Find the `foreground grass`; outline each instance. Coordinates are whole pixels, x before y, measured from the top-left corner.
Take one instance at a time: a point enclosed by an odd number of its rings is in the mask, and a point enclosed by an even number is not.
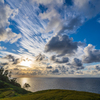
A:
[[[0,99],[3,98],[11,97],[18,96],[25,94],[31,93],[33,92],[31,92],[19,87],[17,87],[13,85],[0,80],[0,86],[1,84],[2,86],[1,82],[2,84],[3,82],[3,88],[0,88]]]
[[[100,94],[97,94],[85,92],[81,92],[69,90],[43,90],[45,91],[41,91],[37,92],[24,95],[19,95],[21,96],[6,98],[0,100],[100,100]]]

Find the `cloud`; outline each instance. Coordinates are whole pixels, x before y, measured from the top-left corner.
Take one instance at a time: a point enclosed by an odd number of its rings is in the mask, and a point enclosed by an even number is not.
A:
[[[63,66],[65,65],[60,65],[62,66],[58,66],[59,70],[61,73],[62,74],[66,74],[67,71],[68,73],[69,69],[70,68]]]
[[[5,4],[3,0],[1,1],[0,2],[0,15],[1,13],[0,18],[0,41],[4,41],[8,42],[12,39],[16,37],[17,37],[16,39],[17,40],[11,43],[13,43],[17,41],[20,37],[18,38],[19,35],[20,34],[13,33],[11,29],[9,27],[10,23],[9,20],[11,16],[12,14],[13,16],[13,11],[10,7],[9,5]],[[17,36],[17,35],[18,35],[18,36]]]
[[[36,61],[41,61],[45,59],[45,55],[39,54],[40,55],[36,56]]]
[[[61,19],[57,17],[59,16],[52,18],[48,23],[48,24],[44,32],[46,33],[54,31],[55,32],[61,31],[59,30],[62,28],[62,24],[63,24],[61,20],[59,20]]]
[[[4,29],[4,28],[1,27],[0,30],[0,41],[4,41],[9,42],[10,40],[10,43],[14,43],[15,42],[20,38],[21,38],[21,34],[19,34],[13,33],[11,29],[9,28]]]
[[[81,71],[75,73],[78,73],[76,74],[82,75],[84,73]]]
[[[14,56],[10,55],[6,55],[6,56],[2,58],[7,59],[10,61],[14,61],[15,57],[14,59]]]
[[[8,65],[8,63],[0,63],[0,67],[1,66],[5,67],[3,66]]]
[[[16,59],[14,59],[13,64],[14,65],[18,64],[22,61],[18,58]]]
[[[52,4],[59,4],[63,3],[63,0],[54,0],[56,1],[52,0],[48,0],[50,1],[44,0],[37,0],[39,1],[35,0],[31,0],[31,1],[36,2],[39,4],[47,5]]]
[[[81,26],[83,22],[81,17],[80,16],[76,16],[72,18],[70,18],[72,19],[68,21],[70,22],[65,22],[69,24],[66,25],[63,21],[63,25],[62,23],[59,23],[63,26],[61,26],[61,30],[56,34],[59,34],[57,35],[62,34],[66,31],[68,31],[65,33],[69,34],[67,33],[71,33],[71,30],[73,33],[75,29],[76,30],[79,26]]]
[[[52,72],[52,74],[59,74],[59,70],[58,69],[54,69]]]
[[[70,74],[74,74],[76,72],[73,70],[71,70],[67,73]]]
[[[52,69],[54,67],[51,66],[49,66],[45,68],[49,69]]]
[[[71,69],[75,68],[73,69],[77,70],[81,70],[85,68],[84,67],[83,64],[81,60],[77,58],[74,58],[71,63],[66,64],[69,66],[70,66]]]
[[[0,50],[6,50],[7,48],[3,46],[0,46]]]
[[[62,59],[61,60],[56,58],[56,56],[54,55],[50,57],[50,60],[55,62],[53,63],[61,63],[59,64],[64,63],[65,63],[69,62],[69,58],[67,57],[62,57]]]
[[[12,65],[16,65],[22,61],[18,58],[13,57],[15,56],[9,55],[5,55],[7,56],[3,57],[3,59],[8,59],[10,63],[11,61],[12,63]]]
[[[89,18],[96,16],[99,12],[100,14],[100,7],[99,9],[100,1],[97,2],[96,0],[82,0],[84,1],[77,0],[73,0],[74,4],[74,9],[78,10],[81,14],[88,18]]]
[[[50,41],[45,45],[45,52],[55,52],[61,55],[70,54],[74,54],[75,52],[76,50],[77,52],[77,49],[80,44],[79,42],[73,42],[73,39],[68,37],[67,35],[60,35],[58,36],[52,37]]]
[[[100,62],[100,50],[96,50],[95,48],[96,47],[91,44],[88,44],[88,46],[84,48],[84,53],[86,54],[82,57],[82,61],[85,63],[91,63],[96,62]]]
[[[16,35],[14,38],[13,37],[10,41],[11,44],[15,42],[23,36],[20,34]]]
[[[82,66],[82,61],[76,58],[74,58],[72,63],[74,64],[72,65],[78,66]]]
[[[99,71],[100,71],[100,66],[95,66],[95,69]]]
[[[60,34],[64,33],[65,30],[68,33],[66,34],[70,33],[74,33],[74,30],[75,32],[77,28],[78,30],[79,26],[80,26],[86,21],[92,17],[95,17],[99,12],[100,14],[100,7],[99,9],[100,1],[98,1],[98,3],[94,0],[82,0],[84,1],[76,0],[72,0],[73,2],[73,3],[72,7],[68,7],[67,5],[67,9],[65,9],[61,6],[65,6],[63,4],[66,2],[62,1],[61,5],[58,7],[53,6],[55,5],[54,1],[52,4],[52,0],[51,0],[50,5],[52,5],[52,7],[51,8],[47,6],[49,8],[46,12],[42,13],[40,13],[40,17],[43,19],[49,19],[49,20],[48,24],[45,30],[46,34],[47,32],[51,32],[54,31],[52,32]],[[57,13],[60,12],[57,10],[61,8],[66,11],[67,11],[67,13],[63,19],[61,18],[63,17],[62,14]],[[44,3],[46,3],[47,4],[45,0]],[[67,17],[67,21],[66,19]],[[56,4],[57,6],[57,3]]]
[[[15,68],[13,69],[18,71],[20,69],[17,68]]]
[[[54,9],[50,10],[49,12],[49,10],[45,11],[47,12],[41,13],[39,15],[41,19],[46,19],[51,20],[51,19],[56,17],[58,15],[59,16],[58,12]]]

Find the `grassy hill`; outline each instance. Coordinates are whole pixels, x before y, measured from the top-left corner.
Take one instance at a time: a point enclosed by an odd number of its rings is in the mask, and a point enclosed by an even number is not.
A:
[[[9,97],[20,96],[20,95],[25,94],[31,93],[31,92],[19,87],[13,85],[9,83],[7,83],[3,81],[0,80],[0,99],[3,98]]]
[[[12,97],[1,99],[2,100],[100,100],[100,94],[97,94],[85,92],[81,92],[69,90],[43,90],[45,91],[41,91],[37,92],[24,95],[20,95],[16,97]]]

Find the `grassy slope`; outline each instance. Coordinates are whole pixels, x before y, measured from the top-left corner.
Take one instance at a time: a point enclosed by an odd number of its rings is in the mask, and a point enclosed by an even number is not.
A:
[[[0,99],[3,98],[8,97],[19,96],[19,95],[31,93],[31,92],[19,87],[14,86],[10,84],[0,80],[0,82],[3,82],[3,88],[0,89]]]
[[[24,95],[19,95],[21,96],[6,98],[0,100],[100,100],[100,94],[97,94],[85,92],[81,92],[68,90],[44,90],[46,91],[41,91],[37,92]]]

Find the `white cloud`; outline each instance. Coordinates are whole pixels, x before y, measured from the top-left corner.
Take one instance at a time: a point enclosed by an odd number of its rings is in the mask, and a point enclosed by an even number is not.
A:
[[[0,46],[0,50],[6,50],[7,48],[3,46]]]
[[[84,51],[85,55],[83,55],[82,59],[84,63],[91,63],[96,62],[100,62],[100,50],[96,50],[95,48],[96,47],[91,44],[88,44],[88,46],[84,48]]]
[[[83,1],[79,0],[73,0],[75,6],[75,10],[76,8],[79,12],[80,13],[86,17],[89,18],[95,17],[99,12],[100,14],[100,9],[99,4],[100,6],[100,0],[98,0],[98,2],[95,0],[81,0]]]
[[[59,4],[63,3],[63,0],[54,0],[56,1],[52,0],[32,0],[33,2],[37,2],[38,4],[42,4],[46,5],[51,4],[55,4],[55,3]]]
[[[14,38],[13,37],[10,41],[11,44],[15,42],[23,36],[20,34],[16,35]]]
[[[1,1],[0,2],[0,14],[1,12],[0,19],[0,41],[6,41],[7,42],[14,38],[16,35],[17,37],[17,34],[12,32],[12,31],[9,27],[10,24],[9,19],[11,16],[12,13],[13,15],[13,10],[9,7],[11,6],[7,6],[9,5],[5,4],[3,0]],[[17,39],[16,40],[17,42]]]

